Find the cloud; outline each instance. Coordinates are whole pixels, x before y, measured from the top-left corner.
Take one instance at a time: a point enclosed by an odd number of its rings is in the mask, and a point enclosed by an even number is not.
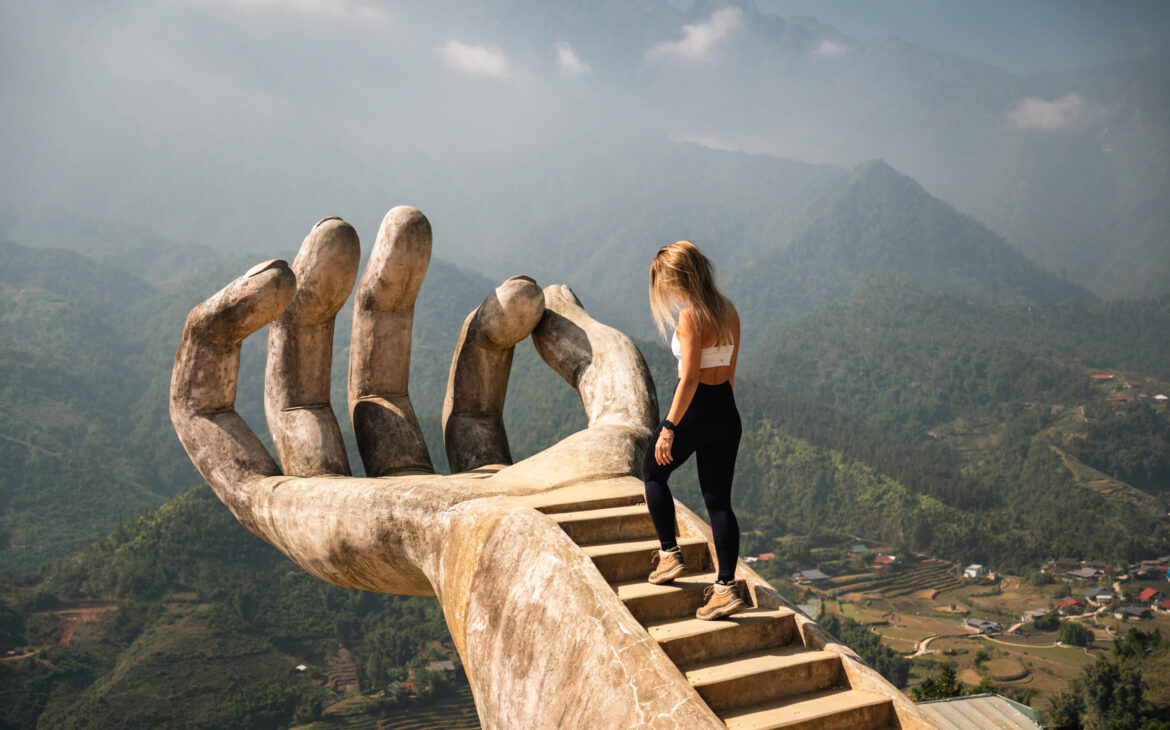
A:
[[[826,39],[822,39],[818,45],[810,52],[811,56],[817,58],[832,58],[844,56],[850,52],[850,47],[846,44]]]
[[[1050,101],[1031,97],[1021,100],[1014,109],[1007,112],[1005,116],[1009,124],[1019,129],[1034,129],[1044,131],[1055,131],[1075,128],[1081,126],[1091,116],[1091,110],[1081,96],[1075,92]]]
[[[559,41],[554,45],[557,56],[557,65],[564,72],[570,74],[582,74],[590,72],[591,68],[589,64],[581,60],[574,52],[569,43],[563,41]]]
[[[383,9],[369,4],[347,0],[220,0],[220,3],[241,10],[251,10],[280,11],[317,18],[369,21],[386,21],[388,17]]]
[[[507,77],[511,71],[510,62],[499,48],[479,45],[468,45],[452,39],[434,49],[435,54],[447,68],[470,75],[503,78]]]
[[[742,11],[736,7],[725,7],[717,10],[705,21],[699,24],[683,26],[684,37],[678,41],[666,41],[656,44],[647,51],[646,58],[653,60],[672,57],[683,60],[700,61],[709,60],[716,45],[723,40],[742,22]]]

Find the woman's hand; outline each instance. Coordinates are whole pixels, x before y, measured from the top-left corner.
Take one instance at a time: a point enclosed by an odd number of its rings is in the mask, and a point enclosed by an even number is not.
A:
[[[662,427],[654,448],[656,462],[660,465],[665,465],[669,463],[673,460],[671,451],[674,438],[674,431]]]

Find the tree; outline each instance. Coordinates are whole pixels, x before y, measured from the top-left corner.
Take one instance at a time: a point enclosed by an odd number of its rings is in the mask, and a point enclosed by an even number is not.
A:
[[[1059,612],[1053,610],[1038,618],[1033,622],[1033,626],[1038,630],[1043,631],[1051,631],[1058,630],[1060,626]]]
[[[931,700],[945,699],[963,694],[963,689],[956,676],[955,667],[951,662],[942,666],[937,674],[933,674],[925,680],[919,686],[912,689],[912,697],[915,702]]]
[[[970,688],[967,694],[974,695],[992,693],[999,693],[999,686],[995,684],[987,677],[983,677],[979,683]]]
[[[1061,624],[1057,632],[1057,640],[1062,643],[1075,646],[1085,646],[1092,642],[1094,635],[1092,631],[1079,623],[1068,621]]]
[[[1142,707],[1146,686],[1138,667],[1125,667],[1100,656],[1095,662],[1084,669],[1082,675],[1071,682],[1068,689],[1050,702],[1048,710],[1048,727],[1054,730],[1078,730],[1082,728],[1106,728],[1124,730],[1150,727],[1149,723],[1143,723],[1144,715]]]

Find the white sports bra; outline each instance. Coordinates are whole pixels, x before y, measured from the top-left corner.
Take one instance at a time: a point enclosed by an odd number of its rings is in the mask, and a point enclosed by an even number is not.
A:
[[[705,368],[730,365],[735,347],[734,343],[725,345],[708,347],[701,350],[700,369]],[[679,361],[679,367],[681,371],[681,347],[676,331],[672,336],[671,348],[674,355]]]

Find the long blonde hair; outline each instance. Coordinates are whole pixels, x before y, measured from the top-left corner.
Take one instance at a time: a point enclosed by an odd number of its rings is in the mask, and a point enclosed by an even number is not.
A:
[[[672,299],[671,294],[683,297],[690,303],[701,336],[712,331],[717,332],[716,345],[733,344],[733,309],[731,303],[719,290],[715,281],[715,267],[692,241],[682,240],[660,248],[649,268],[649,296],[652,315],[663,341],[667,341],[667,327],[677,327],[675,314],[681,306]]]

